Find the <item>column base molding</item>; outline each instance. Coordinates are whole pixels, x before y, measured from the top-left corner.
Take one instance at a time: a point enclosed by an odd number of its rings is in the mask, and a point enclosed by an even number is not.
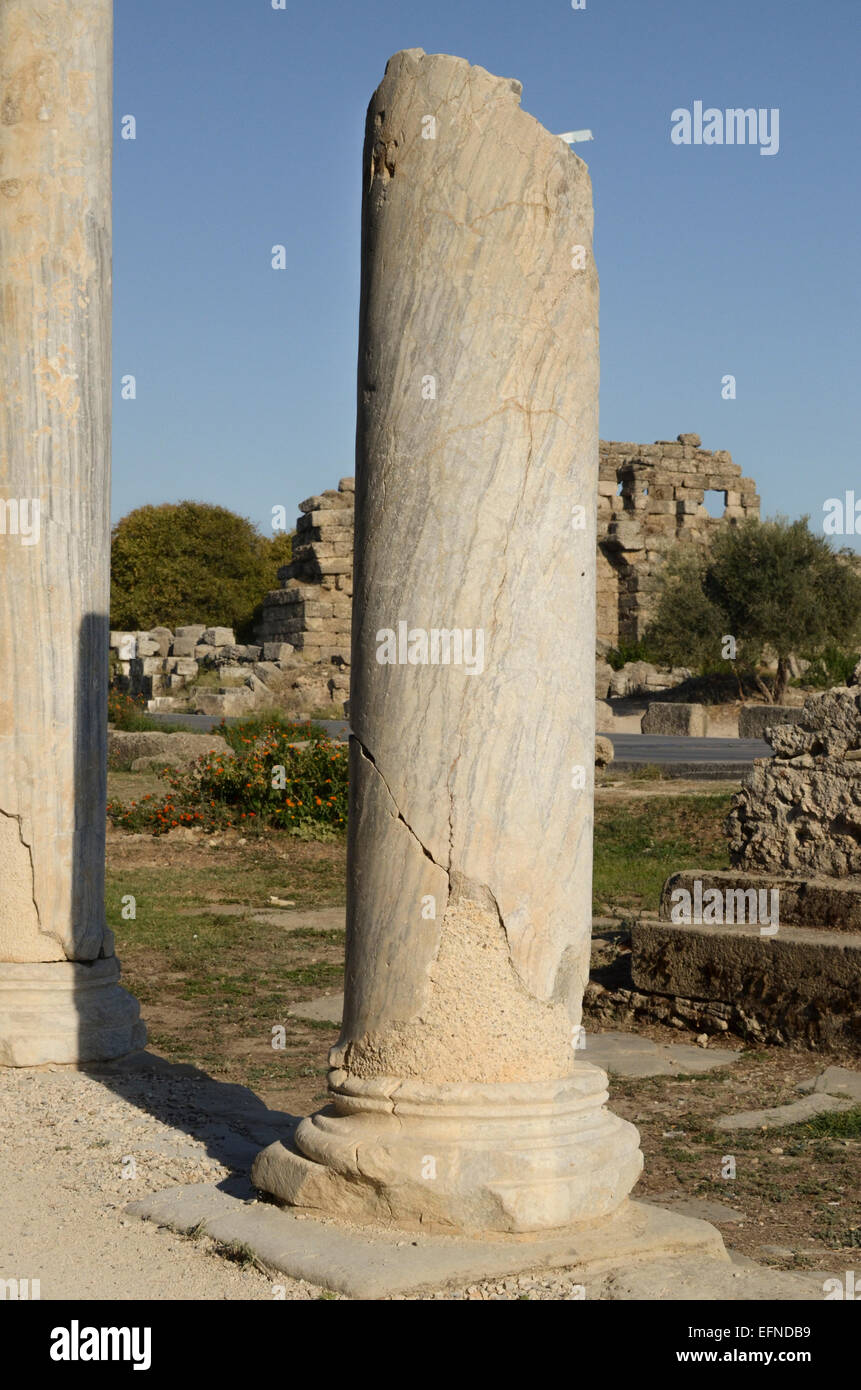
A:
[[[362,1222],[385,1222],[470,1232],[486,1231],[522,1233],[574,1226],[607,1217],[621,1205],[639,1177],[643,1162],[637,1129],[605,1108],[607,1075],[595,1066],[580,1063],[569,1078],[539,1083],[427,1084],[411,1079],[355,1077],[342,1070],[330,1072],[331,1105],[301,1121],[292,1135],[260,1152],[251,1175],[256,1186],[286,1204]]]
[[[137,1000],[119,985],[120,967],[115,955],[90,962],[0,963],[0,1066],[28,1067],[52,1063],[71,1064],[114,1059],[145,1046],[146,1034]]]

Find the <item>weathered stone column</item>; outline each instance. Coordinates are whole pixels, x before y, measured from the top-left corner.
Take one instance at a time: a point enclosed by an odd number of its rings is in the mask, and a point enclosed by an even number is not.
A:
[[[136,1002],[117,985],[119,970],[104,917],[104,886],[109,550],[112,64],[112,0],[0,0],[0,575],[0,861],[0,1063],[18,1065],[106,1058],[126,1052],[145,1040]]]
[[[432,1222],[466,1230],[530,1231],[595,1220],[620,1206],[641,1170],[637,1131],[606,1109],[606,1078],[576,1046],[590,951],[594,718],[595,530],[598,454],[598,289],[592,254],[592,189],[584,163],[520,107],[520,86],[453,57],[410,50],[393,57],[369,108],[364,159],[363,259],[359,357],[347,971],[344,1030],[330,1057],[332,1104],[257,1158],[254,1181],[285,1202],[361,1218]]]

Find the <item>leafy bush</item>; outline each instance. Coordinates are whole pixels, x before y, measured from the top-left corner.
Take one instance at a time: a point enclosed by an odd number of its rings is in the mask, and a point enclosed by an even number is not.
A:
[[[159,835],[179,826],[196,826],[208,832],[232,826],[247,830],[274,827],[307,832],[313,830],[331,833],[345,828],[347,816],[348,760],[346,748],[317,737],[304,748],[293,747],[297,734],[307,733],[307,726],[272,724],[260,732],[253,720],[220,729],[236,751],[232,755],[209,752],[184,769],[167,768],[160,774],[171,790],[162,800],[150,795],[128,805],[110,802],[107,811],[114,826]]]
[[[261,712],[249,716],[238,723],[228,724],[223,720],[218,731],[235,753],[243,753],[249,740],[254,740],[277,732],[281,733],[287,742],[296,742],[308,740],[325,741],[329,737],[322,726],[309,720],[299,723],[285,719],[279,710]]]
[[[814,659],[804,674],[802,680],[794,683],[825,689],[846,685],[859,660],[859,654],[852,650],[845,650],[835,644],[831,644]]]
[[[607,654],[607,661],[613,670],[620,670],[628,662],[640,661],[654,663],[655,656],[644,637],[633,642],[622,639],[616,648],[611,649]]]
[[[135,698],[127,694],[123,694],[113,688],[108,691],[108,722],[119,730],[131,732],[151,731],[164,728],[145,714],[145,702],[142,696]]]
[[[224,508],[208,504],[186,501],[138,508],[120,520],[112,531],[111,564],[111,627],[118,630],[147,630],[157,625],[176,626],[195,623],[233,627],[239,641],[250,638],[266,592],[277,587],[277,570],[291,560],[292,537],[282,532],[268,539],[248,520]]]
[[[789,657],[805,652],[811,656],[822,655],[830,645],[847,645],[861,634],[861,579],[848,552],[834,552],[827,539],[810,531],[806,517],[794,522],[779,517],[763,522],[752,519],[716,530],[709,547],[684,547],[670,557],[661,575],[658,611],[646,638],[663,660],[700,669],[745,670],[754,674],[758,687],[767,699],[782,703],[789,680]],[[769,653],[777,656],[777,673],[772,687],[759,676],[758,669]],[[735,660],[725,657],[724,646],[729,635],[736,640]]]

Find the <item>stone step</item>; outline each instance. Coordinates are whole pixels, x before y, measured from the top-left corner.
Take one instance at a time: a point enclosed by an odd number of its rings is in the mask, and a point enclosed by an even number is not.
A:
[[[757,1030],[774,1041],[843,1046],[861,1052],[861,934],[820,927],[779,926],[775,935],[762,935],[759,925],[707,925],[640,921],[632,927],[632,978],[637,990],[698,1001],[715,1001],[732,1007]]]
[[[724,909],[727,905],[727,893],[777,890],[780,925],[852,932],[861,932],[861,885],[858,881],[824,876],[809,878],[777,873],[752,873],[736,871],[687,870],[668,877],[662,892],[659,914],[663,920],[670,921],[674,901],[673,894],[679,890],[687,891],[693,904],[695,893],[704,897],[709,890],[716,889],[724,895]],[[739,898],[733,897],[732,902],[737,917]],[[677,906],[684,900],[675,898]],[[724,923],[728,920],[724,910]]]

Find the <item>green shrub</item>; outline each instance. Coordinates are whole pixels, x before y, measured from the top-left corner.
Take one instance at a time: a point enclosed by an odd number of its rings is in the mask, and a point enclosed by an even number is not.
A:
[[[274,724],[260,731],[254,720],[220,729],[235,751],[233,756],[211,752],[197,759],[190,767],[181,770],[167,768],[160,774],[171,790],[162,800],[149,794],[136,804],[108,803],[108,814],[114,826],[159,835],[179,826],[196,826],[208,832],[232,826],[248,830],[274,827],[304,832],[316,829],[328,834],[345,829],[347,816],[347,749],[317,737],[304,748],[293,747],[297,734],[307,734],[307,726]]]
[[[235,753],[242,753],[250,740],[258,739],[276,732],[280,733],[287,742],[295,742],[309,740],[325,741],[329,737],[322,726],[309,720],[300,723],[286,719],[279,710],[261,712],[243,719],[240,723],[228,724],[223,720],[218,731]]]
[[[859,659],[859,654],[851,650],[845,650],[834,644],[829,644],[821,654],[814,659],[800,680],[793,682],[793,684],[825,689],[846,685]]]
[[[159,624],[174,628],[196,622],[233,628],[239,641],[250,638],[266,592],[277,587],[277,570],[292,558],[292,537],[282,532],[269,539],[261,534],[250,521],[222,507],[189,501],[141,507],[121,519],[113,529],[111,553],[111,627],[122,630],[147,630]]]
[[[610,650],[607,655],[607,660],[613,670],[620,670],[627,662],[641,661],[654,663],[655,657],[645,640],[641,638],[634,642],[622,639],[617,647]]]
[[[707,547],[687,545],[671,554],[659,577],[656,616],[646,638],[663,661],[702,670],[721,666],[753,673],[761,694],[779,704],[784,701],[790,675],[790,657],[805,652],[810,656],[823,655],[829,647],[844,648],[856,642],[861,632],[861,580],[849,551],[833,551],[827,538],[811,532],[807,516],[793,522],[779,517],[761,522],[754,518],[714,530]],[[772,653],[778,659],[774,680],[767,683],[758,670]],[[726,650],[728,636],[735,640],[735,651]]]
[[[148,717],[145,711],[145,702],[142,696],[136,698],[112,688],[108,692],[108,722],[120,731],[139,732],[164,729],[162,725]]]

